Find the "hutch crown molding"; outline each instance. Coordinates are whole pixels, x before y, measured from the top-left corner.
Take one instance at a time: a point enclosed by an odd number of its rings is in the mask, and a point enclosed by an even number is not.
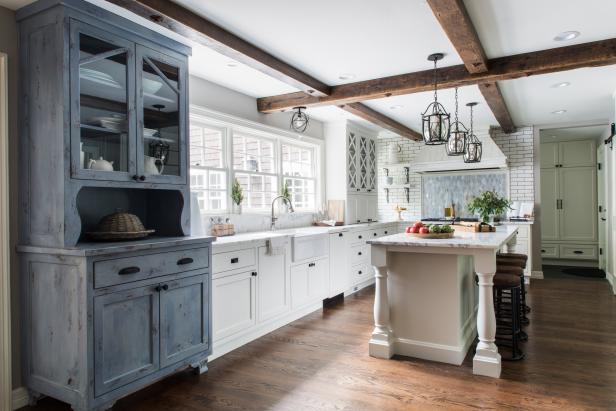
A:
[[[87,2],[75,0],[41,0],[18,10],[21,67],[20,136],[20,261],[22,292],[23,379],[33,399],[45,394],[69,403],[76,410],[107,410],[119,398],[189,365],[204,373],[211,350],[211,237],[189,237],[190,213],[187,158],[187,134],[188,124],[187,63],[191,48]],[[137,241],[117,243],[90,243],[87,235],[104,216],[119,210],[137,215],[147,228],[156,230],[155,237]]]

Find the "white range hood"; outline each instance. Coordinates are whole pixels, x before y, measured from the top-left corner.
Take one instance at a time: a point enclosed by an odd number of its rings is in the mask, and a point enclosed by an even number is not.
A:
[[[488,129],[484,130],[477,130],[476,135],[482,143],[482,160],[478,163],[464,163],[463,156],[448,156],[444,145],[423,145],[420,150],[410,164],[410,171],[416,173],[423,173],[449,171],[459,171],[485,169],[498,169],[507,168],[507,158],[493,140],[490,136]]]

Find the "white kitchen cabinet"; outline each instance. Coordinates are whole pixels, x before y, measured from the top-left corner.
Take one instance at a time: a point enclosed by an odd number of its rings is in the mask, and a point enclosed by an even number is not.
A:
[[[325,126],[325,176],[326,196],[327,200],[345,200],[345,224],[353,224],[378,220],[377,204],[378,200],[377,146],[376,133],[350,122],[341,122],[339,123],[330,123]],[[341,153],[344,153],[344,161],[342,161]]]
[[[256,277],[257,273],[254,271],[246,271],[221,277],[213,278],[212,283],[213,336],[214,342],[218,341],[250,328],[256,324]]]
[[[559,142],[559,163],[563,168],[572,167],[594,167],[596,163],[596,145],[594,140],[578,140],[574,141]]]
[[[567,241],[597,241],[597,208],[596,171],[595,167],[577,167],[575,168],[564,168],[559,171],[559,178],[560,196],[562,204],[560,208],[560,240]]]
[[[329,279],[329,258],[321,259],[295,265],[291,267],[291,302],[293,309],[299,308],[309,303],[325,299],[328,293]]]
[[[554,142],[552,143],[542,143],[540,146],[540,164],[541,168],[555,168],[559,163],[559,142]]]
[[[350,285],[348,279],[347,273],[348,269],[348,260],[347,256],[348,252],[348,232],[330,233],[329,248],[329,266],[329,292],[328,297],[332,297],[346,291]]]
[[[258,314],[258,322],[265,321],[291,310],[290,297],[290,280],[287,268],[287,258],[285,254],[275,255],[267,255],[267,247],[263,246],[258,248],[257,292]]]
[[[541,212],[542,256],[546,259],[594,259],[598,234],[597,219],[597,192],[596,145],[594,140],[576,140],[541,144]]]
[[[558,174],[559,170],[555,168],[545,168],[540,171],[541,201],[541,235],[543,241],[555,241],[559,239],[560,215],[559,203],[556,202],[559,200],[559,183]]]

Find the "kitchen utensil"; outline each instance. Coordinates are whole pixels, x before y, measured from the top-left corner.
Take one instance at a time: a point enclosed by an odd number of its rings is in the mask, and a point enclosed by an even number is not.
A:
[[[114,171],[113,165],[113,161],[109,161],[105,160],[102,156],[97,160],[93,159],[90,159],[88,166],[89,169],[99,171]]]
[[[399,163],[401,159],[401,154],[402,148],[399,144],[395,143],[390,143],[388,146],[388,162],[391,163]]]

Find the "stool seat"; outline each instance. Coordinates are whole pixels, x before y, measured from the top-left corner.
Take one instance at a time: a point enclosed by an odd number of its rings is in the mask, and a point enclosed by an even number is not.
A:
[[[497,255],[496,260],[498,264],[511,265],[516,265],[522,268],[526,268],[527,261],[523,259],[511,257],[501,257]]]
[[[518,253],[499,253],[498,252],[497,257],[511,258],[522,259],[525,261],[529,260],[528,259],[528,256],[524,254]]]
[[[494,287],[499,288],[511,288],[520,286],[520,279],[519,275],[502,273],[498,272],[493,276],[493,281]]]

